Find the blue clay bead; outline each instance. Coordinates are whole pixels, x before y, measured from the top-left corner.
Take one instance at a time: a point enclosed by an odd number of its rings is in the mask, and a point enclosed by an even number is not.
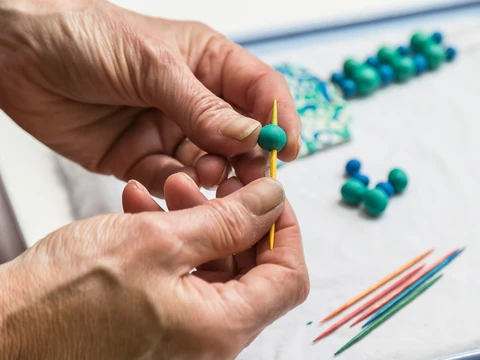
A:
[[[353,174],[352,177],[354,179],[356,179],[360,181],[366,185],[364,186],[368,186],[369,182],[369,178],[365,175],[361,174],[357,172],[358,173]]]
[[[352,79],[345,78],[344,80],[339,83],[340,88],[341,88],[345,98],[351,98],[355,96],[357,92],[357,88],[355,83]]]
[[[270,124],[263,127],[260,132],[258,140],[258,143],[261,148],[267,151],[277,150],[279,152],[284,148],[287,142],[287,136],[284,130],[278,126],[273,124]]]
[[[443,40],[443,34],[440,32],[435,32],[432,34],[432,38],[437,44],[441,44]]]
[[[338,73],[333,73],[331,77],[331,82],[338,85],[342,81],[345,79],[345,74],[342,72],[336,72]]]
[[[415,66],[416,71],[416,75],[419,75],[425,72],[426,71],[428,66],[427,61],[424,55],[420,54],[415,54],[412,59],[413,59]]]
[[[395,192],[394,188],[392,184],[388,182],[381,182],[376,185],[376,188],[383,190],[389,197],[393,196],[394,192]]]
[[[360,171],[361,165],[360,161],[359,161],[355,159],[351,159],[353,160],[349,160],[346,165],[346,173],[351,176],[352,176]]]
[[[456,49],[452,47],[448,47],[446,50],[446,60],[449,62],[453,61],[455,58],[457,54],[457,50]]]
[[[371,66],[376,68],[377,67],[380,65],[380,62],[377,56],[371,56],[366,60],[366,64],[370,65]]]
[[[383,85],[387,85],[393,82],[395,78],[395,74],[393,69],[390,65],[383,64],[378,67],[378,71]]]
[[[397,51],[401,56],[405,56],[409,54],[410,52],[410,47],[408,46],[401,46],[399,47],[398,47]]]

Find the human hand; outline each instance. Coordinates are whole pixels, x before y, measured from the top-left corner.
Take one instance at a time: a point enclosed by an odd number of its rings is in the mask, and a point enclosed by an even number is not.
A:
[[[170,177],[164,186],[169,212],[158,211],[148,194],[134,183],[127,185],[124,194],[125,210],[140,213],[131,215],[105,215],[71,224],[51,234],[14,261],[0,267],[0,277],[2,281],[1,307],[4,311],[0,329],[0,338],[7,339],[8,354],[0,344],[1,358],[36,359],[170,359],[232,359],[269,324],[303,301],[307,296],[309,285],[298,224],[279,184],[272,179],[261,179],[238,190],[241,185],[234,177],[218,188],[219,197],[238,189],[224,198],[206,201],[192,180],[182,173]],[[213,261],[226,258],[235,253],[235,271],[228,274]],[[264,235],[276,220],[276,243],[274,250],[269,250],[268,237]],[[189,275],[192,268],[200,269]]]
[[[238,174],[244,183],[262,176],[267,165],[264,154],[255,150],[261,125],[269,122],[274,97],[278,100],[279,125],[287,132],[288,144],[279,154],[280,160],[291,161],[296,157],[300,148],[301,123],[286,83],[281,75],[242,48],[206,26],[198,23],[172,21],[139,15],[99,0],[45,0],[41,2],[32,0],[0,0],[0,79],[0,107],[28,132],[54,150],[92,171],[114,175],[122,180],[139,179],[154,195],[162,197],[165,180],[173,173],[181,171],[188,173],[197,184],[208,187],[220,184],[227,178],[230,161],[241,169]]]

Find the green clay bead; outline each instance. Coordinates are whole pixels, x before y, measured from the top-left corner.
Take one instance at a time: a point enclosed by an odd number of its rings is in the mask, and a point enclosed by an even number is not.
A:
[[[410,42],[411,46],[411,47],[414,51],[415,52],[423,53],[426,46],[434,42],[432,39],[431,35],[428,34],[423,32],[417,32],[413,34],[413,35]]]
[[[368,213],[375,216],[381,214],[386,208],[388,204],[389,199],[387,194],[383,191],[377,188],[371,189],[366,191],[363,196],[363,201],[365,209]]]
[[[388,176],[388,180],[392,185],[394,188],[396,193],[400,193],[404,191],[408,184],[408,178],[406,174],[403,170],[396,168],[392,170],[391,170]]]
[[[367,190],[365,184],[358,180],[354,179],[350,179],[342,186],[341,190],[341,194],[344,201],[349,204],[354,205],[358,205],[362,200],[362,198],[366,190]]]
[[[391,65],[393,65],[394,61],[400,57],[399,53],[398,53],[397,49],[394,48],[389,46],[385,46],[380,48],[377,55],[381,63]]]
[[[429,68],[434,70],[439,68],[446,60],[446,52],[443,47],[435,43],[432,43],[425,47],[424,51],[424,55],[427,61]]]
[[[359,68],[363,66],[363,64],[357,60],[353,58],[348,58],[344,63],[344,72],[347,77],[353,77],[354,74]]]
[[[268,151],[276,150],[279,152],[284,148],[287,142],[287,137],[285,131],[277,125],[270,124],[263,127],[260,132],[258,140],[258,143],[261,148]]]
[[[416,68],[415,63],[412,58],[408,57],[401,57],[396,59],[396,60],[393,64],[393,68],[395,73],[395,77],[397,82],[404,82],[408,80],[414,76],[416,72]]]
[[[369,66],[363,66],[356,70],[354,74],[354,79],[356,83],[357,87],[357,92],[362,95],[368,95],[372,93],[380,87],[381,81],[379,73],[373,68]]]

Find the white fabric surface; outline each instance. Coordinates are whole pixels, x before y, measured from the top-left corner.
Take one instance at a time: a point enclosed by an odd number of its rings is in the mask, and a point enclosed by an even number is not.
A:
[[[304,304],[273,324],[238,357],[242,360],[330,359],[335,351],[359,331],[344,327],[312,347],[311,340],[333,322],[318,327],[318,321],[340,305],[410,259],[431,247],[437,250],[427,259],[429,263],[456,247],[467,246],[467,250],[445,270],[443,279],[366,338],[341,355],[340,359],[419,360],[430,359],[480,346],[477,322],[480,317],[480,286],[478,281],[480,245],[476,238],[480,232],[478,217],[480,162],[479,142],[480,124],[477,105],[480,100],[479,54],[471,50],[459,55],[457,62],[445,66],[436,73],[379,92],[370,98],[351,102],[355,118],[352,130],[354,140],[348,144],[283,167],[278,174],[297,213],[303,233],[306,257],[311,278],[311,294]],[[371,53],[386,39],[394,43],[406,39],[412,30],[412,22],[390,28],[372,27],[363,31],[360,38],[354,30],[336,33],[335,37],[313,38],[282,45],[283,51],[275,44],[252,50],[269,62],[292,61],[307,66],[325,77],[338,66],[344,56]],[[383,217],[373,220],[363,215],[361,211],[342,206],[339,202],[345,162],[353,156],[362,160],[365,172],[374,183],[384,180],[392,167],[401,165],[408,173],[412,182],[406,193],[393,199]],[[62,161],[62,169],[72,190],[69,194],[76,218],[109,211],[121,211],[119,199],[123,183],[110,178],[91,175],[76,167]],[[465,27],[467,21],[454,25],[441,17],[430,25],[443,29]],[[454,44],[462,44],[463,38],[451,39]],[[471,15],[472,20],[478,20],[478,12]],[[315,321],[312,326],[304,325],[309,320]]]

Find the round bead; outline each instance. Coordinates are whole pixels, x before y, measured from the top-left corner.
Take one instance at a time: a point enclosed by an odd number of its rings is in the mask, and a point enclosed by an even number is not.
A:
[[[446,51],[440,45],[433,43],[425,47],[424,52],[425,57],[427,61],[427,63],[430,69],[436,69],[438,68],[445,62],[446,58]]]
[[[404,82],[408,80],[413,77],[416,71],[415,65],[413,60],[409,57],[400,57],[394,62],[393,66],[395,73],[397,82]]]
[[[363,64],[357,60],[353,58],[348,58],[344,63],[344,72],[348,77],[352,77],[356,70],[360,68]]]
[[[348,161],[345,168],[348,175],[352,176],[360,171],[361,165],[360,161],[359,161],[355,159],[352,159]]]
[[[284,130],[278,126],[273,124],[270,124],[263,127],[260,132],[259,136],[258,141],[259,146],[263,149],[269,151],[275,150],[280,151],[284,148],[287,142],[287,136]]]
[[[357,92],[362,95],[368,95],[374,92],[380,86],[381,80],[379,75],[375,68],[365,65],[355,71],[354,76],[355,81],[357,86]]]
[[[418,76],[426,71],[428,66],[426,58],[421,54],[415,54],[412,58],[413,61],[415,65],[416,73]]]
[[[347,78],[340,82],[339,85],[343,93],[345,98],[351,98],[355,96],[357,92],[357,87],[354,81],[350,79]]]
[[[352,178],[360,181],[366,186],[368,186],[369,182],[369,178],[365,175],[359,173],[359,172],[352,174]]]
[[[432,38],[437,44],[441,44],[443,40],[443,35],[442,33],[437,31],[432,34]]]
[[[338,84],[345,79],[345,74],[342,72],[336,72],[338,73],[333,73],[331,77],[331,82],[335,84]]]
[[[399,46],[397,49],[398,54],[402,56],[405,56],[409,54],[410,52],[410,47],[408,46]]]
[[[395,74],[393,68],[389,65],[383,64],[378,67],[378,71],[383,85],[387,85],[391,83],[392,83],[395,78]]]
[[[342,186],[341,190],[341,194],[344,201],[350,204],[354,205],[358,205],[362,200],[364,194],[366,190],[366,186],[362,182],[355,179],[350,179]]]
[[[388,182],[390,182],[394,188],[396,193],[400,193],[404,191],[408,184],[408,178],[406,174],[403,170],[396,168],[392,170],[391,170],[388,176]]]
[[[430,44],[433,43],[432,37],[426,33],[422,32],[417,32],[412,35],[410,43],[412,48],[414,52],[418,52],[423,53],[425,47]]]
[[[389,197],[393,196],[394,192],[395,192],[394,188],[392,184],[388,182],[381,182],[376,185],[376,188],[383,190]]]
[[[386,208],[388,204],[389,198],[386,193],[382,190],[375,188],[376,189],[371,189],[364,192],[363,197],[363,201],[365,209],[368,213],[375,216],[381,214]]]
[[[453,61],[455,58],[457,54],[457,50],[456,49],[452,47],[448,47],[446,50],[446,60],[449,62]]]
[[[395,48],[387,46],[383,46],[378,52],[378,57],[381,63],[392,65],[394,62],[399,56],[399,55]]]
[[[377,56],[372,56],[368,58],[367,57],[366,64],[373,67],[378,67],[380,64],[380,62]]]

